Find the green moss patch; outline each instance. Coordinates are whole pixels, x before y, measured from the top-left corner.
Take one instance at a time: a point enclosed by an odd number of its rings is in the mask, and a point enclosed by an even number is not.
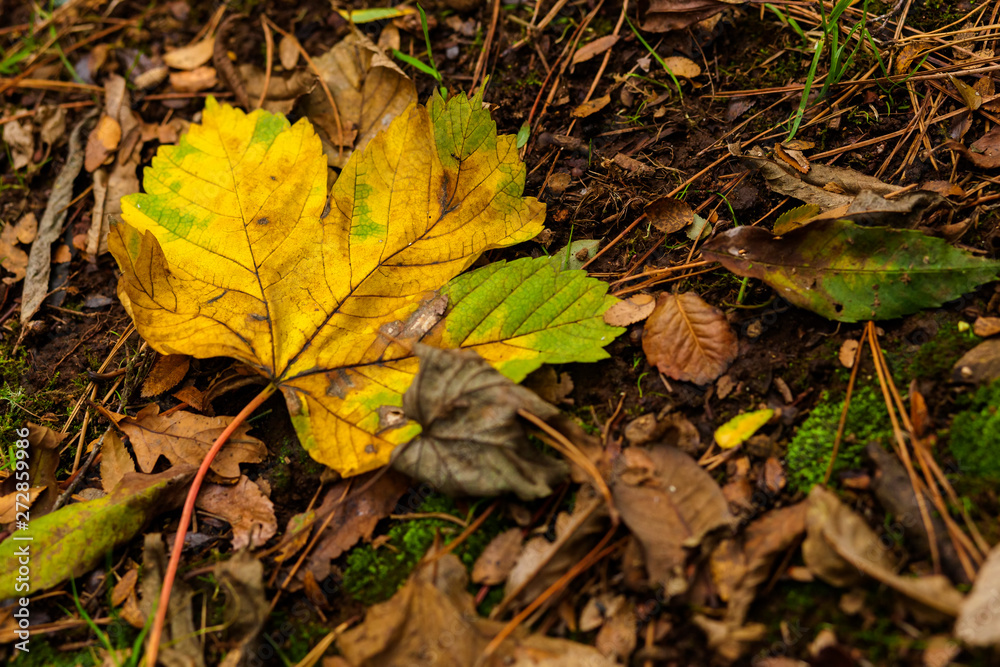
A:
[[[377,549],[367,545],[355,548],[347,556],[343,579],[344,588],[353,598],[367,606],[387,600],[400,588],[434,541],[436,534],[440,533],[443,544],[447,545],[462,532],[461,526],[453,522],[436,518],[397,521],[389,530],[387,541]],[[469,569],[489,541],[501,531],[502,525],[497,515],[491,515],[481,527],[461,544],[454,552]],[[417,508],[416,513],[442,513],[465,519],[457,510],[454,501],[442,495],[432,494]]]
[[[831,401],[827,391],[820,396],[820,401],[797,431],[787,448],[786,465],[790,490],[806,493],[816,484],[822,482],[833,451],[833,447],[844,401]],[[872,441],[887,442],[892,433],[883,398],[873,387],[854,392],[851,400],[843,438],[834,468],[834,472],[860,467],[862,454],[867,444]]]
[[[950,449],[958,464],[960,470],[965,473],[1000,481],[1000,412],[1000,381],[996,381],[991,384],[980,388],[969,401],[968,408],[956,414],[953,420],[950,436]]]

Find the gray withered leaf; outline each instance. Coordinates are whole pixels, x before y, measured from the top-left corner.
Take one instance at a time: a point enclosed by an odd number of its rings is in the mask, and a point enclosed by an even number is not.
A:
[[[541,452],[529,443],[518,409],[523,409],[543,419],[549,419],[559,414],[558,410],[527,389],[506,378],[473,351],[438,349],[417,343],[413,349],[420,359],[420,368],[412,384],[403,397],[404,416],[421,424],[423,433],[398,451],[392,466],[406,475],[427,483],[448,495],[491,496],[512,492],[525,500],[544,497],[552,493],[552,487],[567,477],[567,464]]]

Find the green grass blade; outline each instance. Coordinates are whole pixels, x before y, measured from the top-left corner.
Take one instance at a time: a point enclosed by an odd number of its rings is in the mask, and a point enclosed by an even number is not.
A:
[[[646,49],[659,63],[671,78],[676,88],[682,103],[683,103],[683,93],[679,81],[667,65],[663,59],[646,41],[632,23],[626,15],[626,19],[632,31]]]
[[[823,52],[825,43],[825,39],[821,37],[816,43],[814,56],[805,83],[801,100],[788,136],[788,140],[793,139],[799,127],[805,110],[808,104],[808,99],[815,76],[819,61]]]
[[[430,76],[439,82],[440,82],[440,74],[436,69],[417,59],[396,49],[393,49],[393,54],[396,58]]]

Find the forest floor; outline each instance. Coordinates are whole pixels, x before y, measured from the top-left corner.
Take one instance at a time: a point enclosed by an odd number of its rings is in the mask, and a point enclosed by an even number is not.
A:
[[[187,537],[160,655],[164,664],[446,665],[476,654],[483,664],[780,665],[989,665],[996,660],[1000,566],[994,545],[1000,542],[1000,383],[1000,284],[985,279],[954,287],[961,258],[997,259],[1000,248],[1000,113],[997,3],[961,1],[741,3],[656,0],[640,3],[432,0],[425,21],[407,4],[370,17],[336,1],[236,0],[220,3],[72,0],[50,5],[0,0],[0,165],[0,446],[0,540],[18,532],[17,440],[32,422],[30,516],[35,523],[60,504],[83,506],[114,490],[126,472],[163,473],[199,461],[224,422],[154,421],[236,415],[260,389],[244,366],[230,359],[162,356],[143,341],[118,297],[119,265],[107,249],[107,215],[122,213],[118,198],[137,191],[155,153],[204,119],[207,97],[251,111],[259,105],[329,131],[331,119],[313,109],[331,93],[316,84],[317,61],[346,38],[366,37],[412,81],[418,101],[481,92],[500,134],[514,135],[525,167],[524,194],[545,203],[545,230],[531,241],[486,252],[477,263],[554,255],[569,244],[581,267],[636,310],[604,319],[625,328],[598,362],[545,365],[525,381],[572,423],[560,431],[594,463],[555,485],[547,497],[449,497],[395,472],[342,479],[301,448],[285,399],[273,395],[252,417],[233,474],[210,478]],[[30,601],[30,653],[18,650],[17,598],[0,607],[0,661],[14,665],[137,665],[181,512],[146,512],[140,526],[80,568],[66,555],[32,566],[73,570]],[[904,229],[957,250],[940,264],[939,297],[905,296],[904,316],[880,317],[879,284],[870,316],[847,318],[827,293],[773,267],[792,255],[769,236],[748,251],[779,260],[718,263],[718,239],[741,226],[796,233],[819,277],[865,262],[819,232],[825,215],[877,229]],[[721,366],[695,377],[667,358],[683,344],[652,324],[669,307],[710,319],[731,333],[687,331],[693,346],[729,345]],[[743,413],[763,417],[731,445],[717,429]],[[128,423],[157,432],[139,450]],[[554,435],[531,430],[546,453]],[[329,182],[341,172],[333,146]],[[43,275],[29,261],[41,251]]]

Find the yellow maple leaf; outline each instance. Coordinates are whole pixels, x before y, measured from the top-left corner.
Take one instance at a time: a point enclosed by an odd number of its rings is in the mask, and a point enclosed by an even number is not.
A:
[[[123,219],[113,227],[108,244],[123,273],[117,292],[143,337],[160,353],[234,357],[250,365],[283,391],[301,442],[314,458],[348,476],[386,464],[392,447],[412,437],[420,427],[383,428],[381,406],[398,405],[418,366],[415,356],[379,332],[389,323],[406,321],[435,291],[465,269],[485,251],[529,240],[543,228],[544,204],[522,196],[525,176],[513,136],[500,136],[480,100],[459,96],[446,102],[436,96],[427,107],[414,104],[348,162],[327,199],[327,166],[318,137],[305,119],[290,127],[285,117],[257,110],[249,115],[209,99],[201,125],[194,125],[177,146],[162,146],[144,176],[145,193],[123,198]]]

